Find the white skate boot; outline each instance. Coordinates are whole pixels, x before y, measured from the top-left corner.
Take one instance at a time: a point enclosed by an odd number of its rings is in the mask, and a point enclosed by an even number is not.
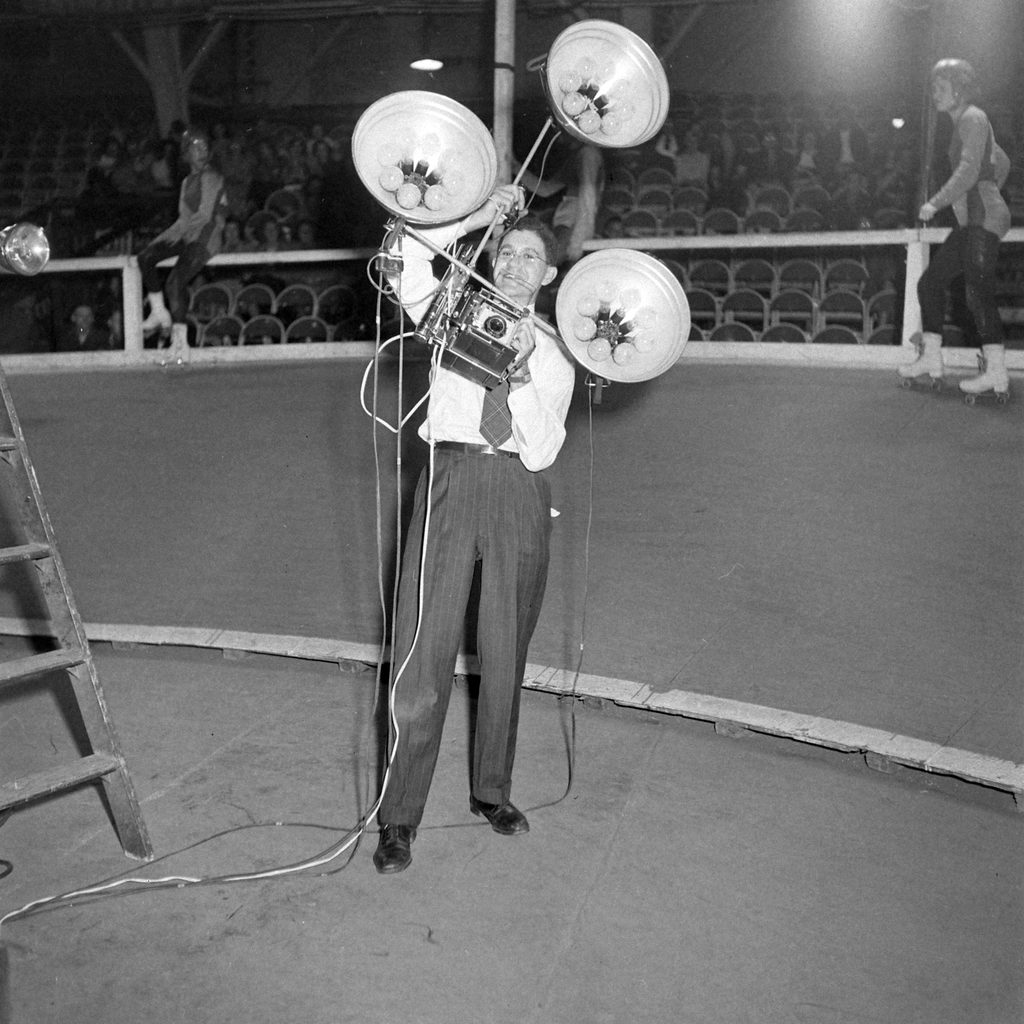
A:
[[[932,332],[924,332],[913,335],[912,340],[918,351],[917,358],[912,362],[898,367],[899,385],[908,389],[918,378],[927,377],[929,386],[936,390],[940,389],[944,372],[941,351],[942,339],[940,334]]]
[[[190,360],[190,350],[188,342],[187,324],[181,323],[174,323],[170,330],[170,345],[164,352],[159,365],[175,365],[182,366],[188,364]]]
[[[1006,403],[1009,397],[1009,379],[1005,364],[1005,346],[1001,345],[984,345],[979,360],[980,375],[976,377],[963,380],[959,383],[960,390],[964,393],[967,404],[973,404],[979,395],[992,394],[1000,405]]]
[[[148,293],[150,309],[148,316],[142,322],[143,335],[148,335],[158,331],[163,335],[171,330],[172,322],[171,316],[166,306],[161,292]]]

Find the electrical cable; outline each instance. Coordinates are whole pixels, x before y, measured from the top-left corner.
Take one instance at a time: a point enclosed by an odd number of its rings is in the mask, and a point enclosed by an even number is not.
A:
[[[395,706],[397,684],[409,663],[418,641],[422,623],[425,570],[429,536],[435,447],[432,439],[429,444],[428,480],[418,580],[416,625],[408,653],[396,673],[392,663],[392,677],[388,686],[389,740],[385,770],[377,796],[355,825],[347,829],[319,824],[275,822],[246,824],[223,830],[148,862],[156,864],[228,835],[252,828],[280,827],[315,828],[346,833],[338,841],[310,857],[264,870],[198,877],[179,874],[152,879],[128,874],[131,869],[86,887],[36,899],[0,917],[0,937],[4,923],[40,912],[137,892],[243,882],[278,878],[328,864],[355,846],[379,808],[386,791],[400,735]],[[577,684],[584,654],[586,613],[589,585],[589,556],[593,509],[593,436],[592,403],[588,403],[590,448],[588,520],[585,536],[584,567],[584,593],[579,650],[571,694],[572,702],[568,779],[566,790],[557,800],[528,809],[534,810],[557,805],[571,793],[575,773],[576,731],[575,706]],[[371,415],[374,422],[374,451],[377,481],[378,590],[384,612],[384,601],[379,451],[375,425],[387,425],[377,414],[379,368],[374,369],[374,395]],[[397,339],[401,344],[405,336],[404,330],[382,346],[379,341],[381,331],[380,304],[385,289],[379,289],[376,316],[378,342],[374,361],[375,367],[385,346]],[[401,444],[399,427],[398,456],[396,460],[396,487],[400,530],[401,482]],[[407,419],[401,415],[402,374],[403,352],[400,348],[399,387],[399,422],[403,427]],[[430,379],[432,383],[439,365],[440,349],[433,354]],[[482,827],[482,822],[427,827],[433,828]],[[378,691],[386,641],[386,631],[378,661]],[[397,582],[392,607],[397,601]],[[9,814],[0,819],[1,826]]]

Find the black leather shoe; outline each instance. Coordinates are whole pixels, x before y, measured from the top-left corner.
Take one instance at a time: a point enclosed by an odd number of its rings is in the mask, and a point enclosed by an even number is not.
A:
[[[416,836],[416,828],[411,826],[387,824],[381,824],[378,846],[373,856],[373,862],[379,874],[398,873],[408,867],[412,860],[411,845]]]
[[[490,823],[493,830],[503,835],[515,835],[529,833],[529,824],[526,816],[510,802],[499,805],[483,803],[471,797],[470,808],[475,815],[483,815]]]

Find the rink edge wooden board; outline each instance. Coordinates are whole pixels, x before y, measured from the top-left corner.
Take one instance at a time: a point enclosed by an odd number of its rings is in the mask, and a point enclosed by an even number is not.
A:
[[[862,754],[870,767],[885,772],[900,766],[953,777],[1011,793],[1019,811],[1024,809],[1024,765],[947,745],[846,722],[682,690],[656,691],[646,684],[528,664],[524,684],[527,689],[586,700],[610,701],[616,705],[711,722],[722,735],[760,733],[841,751]],[[85,623],[88,641],[111,643],[114,647],[173,646],[220,649],[227,658],[249,655],[277,656],[315,661],[376,665],[383,654],[379,645],[353,643],[335,639],[253,633],[209,628]],[[0,636],[51,636],[49,622],[0,617]],[[474,674],[475,658],[461,654],[456,668],[457,674]]]

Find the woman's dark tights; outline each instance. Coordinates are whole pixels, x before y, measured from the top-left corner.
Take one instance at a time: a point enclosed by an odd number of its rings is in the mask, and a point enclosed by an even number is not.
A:
[[[928,266],[918,282],[918,294],[924,331],[941,334],[945,316],[947,286],[960,274],[964,275],[967,306],[971,313],[982,345],[1003,344],[1003,330],[995,294],[995,272],[1000,240],[997,235],[980,226],[956,227],[932,255]]]

